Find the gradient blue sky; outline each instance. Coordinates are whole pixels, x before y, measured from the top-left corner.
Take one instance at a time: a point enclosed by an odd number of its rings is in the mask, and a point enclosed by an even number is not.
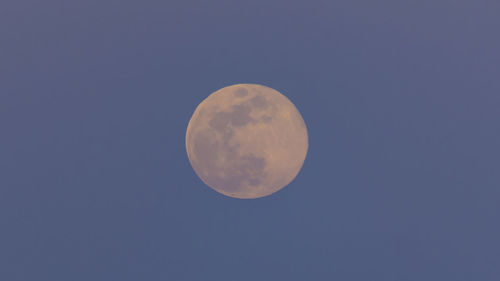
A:
[[[2,0],[0,4],[0,281],[166,280],[171,281],[321,280],[440,281],[500,281],[500,35],[500,3],[496,0],[453,1],[437,0],[400,1],[344,0],[299,1],[271,0],[236,1],[146,0],[104,0],[69,1]],[[204,186],[190,167],[185,150],[185,131],[190,117],[198,103],[215,90],[236,83],[259,83],[276,89],[288,96],[302,113],[309,130],[310,151],[301,172],[292,184],[272,196],[256,200],[241,200],[225,197]]]

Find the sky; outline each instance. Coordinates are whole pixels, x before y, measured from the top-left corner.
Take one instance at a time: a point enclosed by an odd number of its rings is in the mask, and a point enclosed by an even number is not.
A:
[[[197,1],[191,0],[103,0],[69,1],[2,0],[0,4],[0,280],[17,281],[160,280],[177,281],[316,280],[497,281],[500,277],[500,122],[500,16],[500,3],[495,0],[457,1],[431,0],[310,0]],[[253,200],[242,200],[223,196],[204,185],[189,164],[185,147],[186,126],[197,105],[213,91],[236,83],[255,83],[272,87],[287,96],[301,112],[309,132],[309,151],[302,170],[291,184],[271,196]]]

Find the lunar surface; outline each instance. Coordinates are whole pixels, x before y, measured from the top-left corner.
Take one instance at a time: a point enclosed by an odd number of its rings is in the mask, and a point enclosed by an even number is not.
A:
[[[231,197],[248,199],[267,196],[281,189],[287,185],[296,177],[302,166],[308,150],[308,136],[305,123],[300,113],[290,100],[276,90],[258,84],[238,84],[223,88],[209,95],[196,109],[188,125],[186,136],[186,147],[189,160],[195,172],[205,184],[218,192]]]

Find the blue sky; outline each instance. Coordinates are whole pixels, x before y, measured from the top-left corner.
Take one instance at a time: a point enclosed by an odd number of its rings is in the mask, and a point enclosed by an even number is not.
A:
[[[45,280],[171,280],[175,281],[232,280],[410,280],[497,281],[500,277],[500,204],[500,124],[500,39],[498,35],[500,4],[496,1],[372,1],[364,0],[318,1],[185,1],[110,1],[3,0],[0,9],[0,280],[18,281]],[[297,179],[280,192],[258,200],[240,200],[226,197],[206,187],[190,167],[184,146],[187,123],[197,105],[213,91],[235,83],[258,83],[277,89],[291,99],[302,114],[309,131],[309,153]]]

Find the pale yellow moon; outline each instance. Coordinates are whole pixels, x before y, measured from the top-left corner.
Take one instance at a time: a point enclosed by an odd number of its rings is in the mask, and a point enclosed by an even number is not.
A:
[[[223,88],[211,94],[199,104],[189,122],[186,135],[186,148],[189,160],[195,172],[204,183],[216,191],[231,197],[248,199],[262,197],[272,194],[286,186],[296,177],[303,165],[308,149],[308,135],[305,123],[300,113],[291,101],[282,94],[271,88],[256,84],[238,84]]]

